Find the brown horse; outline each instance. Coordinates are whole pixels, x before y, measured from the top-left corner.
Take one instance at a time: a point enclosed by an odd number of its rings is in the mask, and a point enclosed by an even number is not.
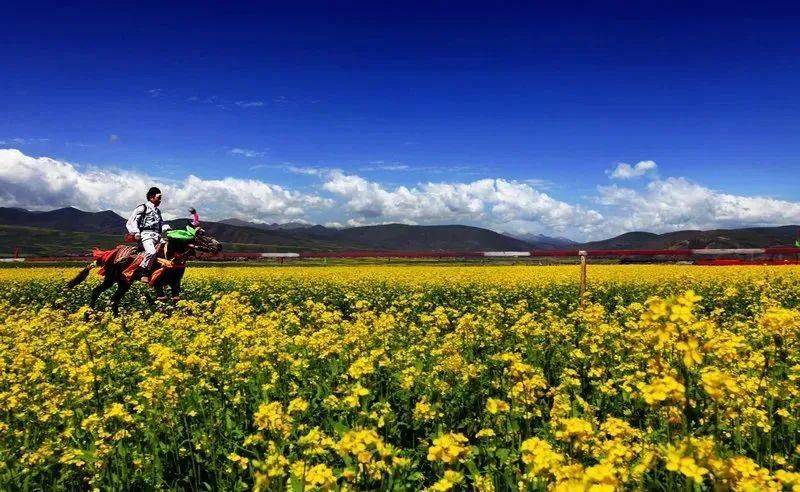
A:
[[[177,240],[169,239],[158,248],[149,285],[154,288],[158,300],[166,300],[165,287],[169,287],[172,300],[177,301],[181,291],[181,281],[185,272],[186,260],[201,252],[216,254],[222,250],[221,244],[199,227],[195,232],[194,238],[190,240]],[[100,294],[116,283],[117,288],[112,297],[111,305],[114,314],[118,315],[120,302],[134,280],[124,273],[134,263],[140,261],[141,252],[137,254],[130,246],[120,245],[112,250],[103,251],[95,250],[94,254],[95,260],[89,264],[68,283],[66,288],[70,289],[83,282],[94,267],[101,267],[100,273],[104,280],[92,290],[90,307],[94,309]],[[152,299],[148,294],[148,299]]]

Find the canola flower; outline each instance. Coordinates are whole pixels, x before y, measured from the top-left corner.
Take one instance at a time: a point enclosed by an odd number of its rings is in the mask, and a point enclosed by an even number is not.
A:
[[[590,266],[590,293],[579,303],[576,267],[488,266],[201,267],[187,271],[186,298],[177,305],[153,309],[137,286],[119,318],[85,308],[91,283],[67,295],[60,290],[71,269],[19,268],[0,270],[0,490],[420,490],[622,490],[639,489],[800,490],[800,269],[789,267]]]

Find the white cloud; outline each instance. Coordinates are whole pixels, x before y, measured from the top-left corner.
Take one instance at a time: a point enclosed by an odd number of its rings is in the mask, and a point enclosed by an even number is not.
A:
[[[229,150],[229,154],[240,155],[245,157],[252,158],[259,157],[264,155],[264,153],[256,150],[241,148],[233,148]]]
[[[529,184],[539,189],[547,188],[555,186],[553,182],[549,180],[537,178],[530,178],[522,180],[522,182]]]
[[[402,171],[413,170],[410,166],[404,164],[396,163],[385,163],[382,161],[377,161],[370,163],[372,165],[360,168],[361,171],[369,172],[370,171]]]
[[[622,179],[624,180],[631,179],[654,173],[657,169],[657,164],[651,160],[646,161],[641,161],[633,166],[626,163],[619,163],[616,168],[606,172],[613,179]]]
[[[181,215],[188,206],[195,206],[206,219],[220,219],[233,216],[247,220],[278,221],[301,218],[311,209],[331,207],[333,200],[286,189],[280,186],[259,181],[231,178],[208,180],[191,175],[182,181],[165,183],[147,175],[119,170],[83,166],[79,168],[74,164],[45,157],[35,158],[14,149],[0,149],[0,206],[10,206],[41,210],[70,206],[91,211],[110,209],[125,215],[144,199],[143,195],[148,187],[155,184],[161,188],[165,197],[163,206],[166,216],[170,213]]]
[[[154,183],[165,192],[164,212],[179,215],[190,206],[198,207],[202,217],[210,220],[231,217],[264,222],[304,221],[323,222],[332,227],[356,226],[396,222],[415,224],[467,224],[513,232],[560,233],[579,239],[599,239],[634,230],[661,232],[684,229],[705,229],[779,225],[800,223],[800,203],[760,196],[744,196],[716,191],[684,178],[654,179],[642,187],[631,188],[616,184],[598,187],[596,196],[586,198],[595,202],[595,208],[558,200],[543,191],[537,180],[517,181],[500,178],[482,179],[469,182],[427,182],[409,186],[392,186],[329,168],[278,166],[292,172],[316,176],[321,180],[322,195],[297,191],[254,179],[227,178],[210,180],[191,175],[181,180],[166,180],[135,172],[75,164],[45,157],[31,157],[15,149],[0,149],[0,206],[13,206],[41,210],[70,206],[92,211],[111,209],[124,215],[143,200],[144,191]]]
[[[152,97],[158,97],[162,95],[164,91],[160,88],[153,88],[155,89],[150,89],[146,92]]]
[[[307,166],[303,167],[299,166],[294,166],[290,165],[285,168],[290,172],[296,174],[306,175],[313,176],[320,176],[324,174],[328,171],[327,168],[322,168]]]
[[[644,230],[656,232],[684,229],[708,229],[730,227],[783,225],[800,222],[800,203],[766,197],[734,195],[713,190],[683,178],[668,178],[651,182],[641,191],[615,185],[598,187],[599,194],[598,202],[613,209],[613,218],[609,226],[617,232]]]
[[[800,203],[760,196],[745,196],[719,192],[682,178],[654,179],[641,190],[615,185],[598,187],[598,196],[591,197],[598,205],[595,209],[558,200],[529,183],[498,178],[463,182],[423,183],[413,186],[390,186],[335,170],[326,173],[322,188],[343,200],[343,209],[353,215],[345,222],[349,226],[393,222],[421,223],[464,223],[514,232],[565,233],[579,239],[601,239],[634,230],[661,232],[685,229],[704,229],[783,225],[800,222]]]
[[[264,105],[263,101],[257,100],[253,101],[237,101],[234,103],[238,106],[243,108],[260,107],[264,106]]]
[[[115,143],[119,141],[120,139],[120,137],[116,134],[111,134],[109,137],[109,143]]]
[[[500,179],[483,179],[468,183],[424,183],[412,188],[401,186],[389,190],[379,183],[369,181],[357,175],[348,175],[338,171],[331,171],[328,175],[322,189],[345,198],[346,208],[357,215],[353,220],[373,223],[381,221],[411,221],[424,223],[459,222],[479,223],[492,226],[513,221],[532,222],[553,230],[563,230],[570,227],[593,227],[603,218],[598,212],[559,201],[525,183]]]

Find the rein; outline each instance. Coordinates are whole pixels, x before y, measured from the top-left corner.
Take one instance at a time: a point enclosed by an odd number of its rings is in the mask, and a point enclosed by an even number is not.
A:
[[[179,252],[175,254],[171,261],[168,257],[168,253],[169,241],[167,241],[164,246],[163,251],[163,258],[157,258],[157,260],[163,267],[168,269],[177,268],[184,268],[185,266],[183,254]]]

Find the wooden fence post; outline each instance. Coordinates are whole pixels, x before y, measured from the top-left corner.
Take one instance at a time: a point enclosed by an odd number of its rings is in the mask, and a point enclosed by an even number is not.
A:
[[[583,305],[583,298],[586,291],[587,281],[587,264],[586,262],[587,252],[582,250],[578,252],[580,259],[580,304]]]

